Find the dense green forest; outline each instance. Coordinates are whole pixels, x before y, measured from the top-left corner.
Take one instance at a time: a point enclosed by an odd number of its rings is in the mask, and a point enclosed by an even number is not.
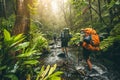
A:
[[[95,53],[95,57],[101,61],[101,62],[107,66],[112,67],[114,66],[114,69],[120,71],[119,63],[120,59],[120,26],[120,1],[118,0],[0,0],[0,79],[3,80],[61,80],[61,75],[64,73],[61,71],[56,71],[57,66],[56,64],[52,66],[48,65],[40,65],[40,56],[47,53],[49,54],[50,52],[49,44],[52,43],[53,38],[53,34],[56,33],[59,38],[62,29],[66,27],[69,28],[72,35],[72,38],[69,44],[73,47],[79,42],[79,38],[80,30],[83,28],[90,27],[95,29],[99,35],[101,40],[100,47],[101,51],[96,54]]]

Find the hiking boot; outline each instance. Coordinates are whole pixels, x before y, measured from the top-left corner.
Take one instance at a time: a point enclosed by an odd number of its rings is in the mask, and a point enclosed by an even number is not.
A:
[[[92,74],[96,74],[98,72],[94,69],[90,70],[88,70],[86,74],[86,76],[90,76]]]
[[[65,58],[68,58],[68,54],[65,54]]]

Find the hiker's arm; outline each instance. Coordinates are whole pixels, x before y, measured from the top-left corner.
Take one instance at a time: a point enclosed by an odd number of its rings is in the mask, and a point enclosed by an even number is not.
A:
[[[78,46],[82,46],[83,42],[80,41],[77,45]]]
[[[82,46],[83,42],[79,42],[79,45]]]
[[[85,37],[83,41],[84,41],[88,44],[90,44],[91,38],[91,36],[86,36],[88,37]]]

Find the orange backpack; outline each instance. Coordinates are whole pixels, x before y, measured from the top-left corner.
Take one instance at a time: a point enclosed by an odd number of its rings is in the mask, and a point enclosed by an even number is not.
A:
[[[89,50],[94,51],[99,51],[100,50],[99,46],[100,42],[99,36],[93,28],[85,28],[84,30],[85,34],[86,32],[89,33],[90,37],[91,36],[90,44],[89,44],[84,41],[82,45],[83,47]]]

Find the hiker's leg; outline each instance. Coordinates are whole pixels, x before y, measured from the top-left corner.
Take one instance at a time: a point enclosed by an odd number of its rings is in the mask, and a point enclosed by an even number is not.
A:
[[[68,41],[65,42],[65,47],[66,55],[68,55]]]
[[[69,48],[65,47],[65,54],[67,58],[68,56],[68,49]]]
[[[61,44],[61,48],[63,53],[65,52],[64,47],[64,42],[62,40]]]
[[[83,49],[83,57],[84,57],[89,68],[90,71],[92,68],[92,64],[90,60],[90,57],[91,51],[87,50],[84,48]]]
[[[62,52],[65,52],[64,47],[62,47]]]
[[[90,56],[87,60],[87,65],[88,63],[89,70],[92,70],[92,64],[90,60]]]
[[[68,54],[68,49],[69,48],[65,47],[65,53]]]

